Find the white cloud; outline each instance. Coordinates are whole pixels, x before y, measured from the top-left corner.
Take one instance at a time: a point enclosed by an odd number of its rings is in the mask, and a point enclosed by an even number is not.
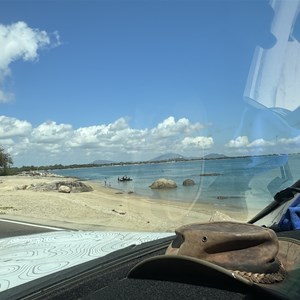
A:
[[[240,136],[233,140],[231,140],[224,146],[231,148],[238,148],[247,147],[249,145],[249,141],[247,136]]]
[[[152,129],[138,129],[132,128],[125,118],[121,118],[109,124],[99,124],[75,129],[69,124],[59,124],[53,121],[46,122],[34,127],[27,121],[0,115],[0,143],[12,156],[15,165],[37,165],[87,163],[97,159],[107,159],[117,161],[130,161],[147,160],[167,152],[175,152],[187,156],[203,156],[201,151],[211,150],[226,154],[224,148],[219,148],[216,140],[212,137],[199,135],[199,129],[204,127],[198,123],[193,123],[184,117],[177,121],[172,117],[168,117]],[[248,136],[240,136],[235,139],[230,140],[226,145],[230,155],[244,155],[273,153],[285,151],[292,153],[299,150],[300,136],[292,138],[282,138],[271,141],[260,139],[249,141]],[[172,134],[167,134],[169,129]]]
[[[182,145],[185,147],[190,147],[202,149],[208,149],[212,147],[214,143],[213,138],[211,137],[197,136],[199,137],[192,137],[194,138],[188,137],[184,138],[182,141]]]
[[[230,140],[225,146],[229,148],[235,148],[240,149],[245,148],[261,148],[260,152],[264,150],[261,149],[266,149],[271,147],[275,147],[279,145],[285,145],[300,144],[300,136],[293,138],[282,138],[278,140],[269,141],[264,139],[257,139],[251,142],[249,142],[249,140],[247,136],[240,136],[233,140]]]
[[[247,136],[240,136],[235,139],[229,141],[224,147],[230,148],[230,152],[233,150],[236,155],[245,155],[262,154],[279,153],[284,152],[288,153],[292,153],[295,148],[292,147],[286,148],[283,146],[291,145],[295,145],[300,144],[300,137],[296,138],[283,139],[275,140],[271,140],[269,141],[261,138],[254,140],[250,142]]]
[[[254,148],[259,149],[260,147],[260,151],[264,151],[262,149],[274,146],[277,146],[275,145],[279,143],[275,141],[268,141],[262,138],[254,140],[251,143],[249,140],[247,136],[240,136],[233,140],[230,140],[225,146],[229,148],[234,148],[238,149],[247,148]]]
[[[110,159],[118,161],[139,160],[143,160],[151,158],[158,154],[171,150],[186,154],[190,151],[201,149],[208,149],[212,147],[214,142],[211,137],[199,136],[196,135],[202,126],[198,123],[191,123],[188,119],[184,118],[175,121],[174,117],[169,117],[154,128],[150,130],[146,128],[142,129],[131,128],[129,124],[125,118],[121,118],[109,124],[101,124],[75,129],[69,124],[58,124],[52,121],[46,122],[34,127],[28,122],[4,116],[0,116],[0,145],[3,145],[12,156],[15,163],[19,165],[43,165],[59,163],[65,164],[74,163],[83,163],[90,162],[96,159]],[[171,135],[167,135],[167,130],[171,130]],[[160,139],[156,138],[160,135],[164,137]]]
[[[99,147],[99,137],[103,136],[105,137],[108,133],[106,126],[98,125],[100,126],[93,126],[81,128],[75,130],[73,136],[67,143],[70,147]]]
[[[59,124],[59,125],[55,122],[49,121],[51,122],[46,122],[38,126],[37,128],[33,129],[31,137],[32,141],[40,143],[52,143],[58,142],[64,140],[66,141],[70,136],[72,132],[72,126],[67,124]]]
[[[30,134],[32,127],[30,123],[26,121],[22,121],[14,118],[10,118],[5,116],[0,116],[0,139],[12,138],[14,137],[25,136],[29,134]]]
[[[25,61],[32,61],[38,59],[38,51],[39,49],[49,45],[56,46],[60,44],[59,40],[59,36],[57,32],[52,33],[53,37],[51,41],[51,35],[44,31],[37,29],[31,28],[24,22],[19,21],[10,25],[0,24],[0,98],[0,102],[8,102],[13,98],[13,94],[9,91],[5,91],[5,80],[11,73],[9,66],[14,61],[21,59]]]
[[[257,139],[247,145],[247,147],[253,148],[254,147],[260,147],[264,148],[266,147],[275,146],[275,143],[270,141],[267,141],[263,139]]]
[[[191,124],[189,120],[186,118],[182,118],[180,119],[176,122],[175,118],[172,116],[170,116],[162,122],[157,125],[157,127],[152,129],[151,132],[154,138],[165,138],[178,135],[179,134],[190,134],[193,132],[198,131],[204,127],[199,123]]]
[[[75,130],[73,136],[68,143],[69,147],[94,148],[98,148],[100,147],[109,149],[110,148],[116,148],[121,151],[130,148],[132,148],[138,144],[145,142],[148,131],[147,129],[139,130],[130,128],[129,125],[124,118],[120,118],[113,123],[106,125],[99,125],[86,127]]]
[[[14,143],[13,139],[0,139],[0,146],[7,146],[14,145]]]
[[[113,132],[119,130],[123,130],[128,128],[128,124],[124,118],[120,118],[113,123],[108,125],[107,127],[109,131]]]
[[[7,91],[5,92],[1,90],[0,91],[0,104],[1,102],[3,103],[8,102],[14,99],[14,97],[13,93]],[[2,88],[1,83],[1,76],[0,79],[0,89]],[[0,77],[1,75],[1,70],[0,72]]]
[[[296,136],[298,137],[290,138],[282,138],[278,140],[278,144],[285,145],[300,145],[300,136]]]

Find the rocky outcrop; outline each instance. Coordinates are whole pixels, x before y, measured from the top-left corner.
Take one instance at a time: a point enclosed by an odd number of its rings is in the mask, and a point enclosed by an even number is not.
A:
[[[194,180],[190,179],[187,179],[183,181],[183,186],[191,186],[195,185],[195,184]]]
[[[177,188],[177,185],[175,181],[169,179],[161,178],[153,182],[149,187],[152,189],[162,189]]]
[[[24,171],[18,174],[19,176],[42,177],[54,177],[63,178],[63,176],[51,173],[47,171]]]
[[[81,192],[88,192],[93,191],[93,188],[90,186],[80,181],[60,181],[55,183],[56,185],[56,189],[59,189],[60,186],[65,186],[69,187],[72,193]]]
[[[26,190],[45,191],[56,191],[64,193],[77,193],[94,191],[92,187],[80,181],[54,181],[56,182],[47,183],[45,182],[36,184],[24,185],[16,187],[17,190]]]

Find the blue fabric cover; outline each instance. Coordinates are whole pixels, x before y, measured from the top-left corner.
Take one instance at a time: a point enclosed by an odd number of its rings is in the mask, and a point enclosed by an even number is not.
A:
[[[298,195],[298,196],[294,202],[289,206],[287,210],[283,215],[281,219],[278,224],[280,231],[286,231],[300,229],[300,195]]]

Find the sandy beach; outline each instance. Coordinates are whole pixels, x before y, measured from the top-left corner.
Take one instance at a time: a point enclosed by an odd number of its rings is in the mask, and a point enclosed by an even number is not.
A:
[[[155,200],[133,194],[124,193],[105,186],[99,182],[83,181],[94,189],[90,192],[72,193],[63,193],[56,191],[46,191],[27,189],[25,187],[43,183],[51,183],[64,180],[77,180],[73,178],[62,178],[38,176],[17,176],[0,176],[0,218],[31,222],[46,225],[57,226],[70,229],[85,230],[152,231],[173,231],[177,227],[187,223],[226,220],[246,221],[250,216],[229,210],[221,210],[214,206],[167,201],[160,199]]]

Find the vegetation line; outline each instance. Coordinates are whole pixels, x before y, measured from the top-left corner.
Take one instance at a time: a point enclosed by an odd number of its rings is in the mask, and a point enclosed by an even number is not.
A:
[[[135,165],[153,164],[166,163],[170,163],[191,161],[195,161],[216,160],[247,158],[251,157],[272,156],[277,156],[283,154],[270,154],[250,156],[239,156],[231,157],[227,156],[213,157],[191,158],[186,158],[182,157],[160,160],[141,161],[135,162],[120,162],[100,163],[78,164],[65,165],[59,164],[40,166],[32,166],[12,167],[13,163],[12,157],[9,153],[5,152],[4,148],[0,146],[0,176],[13,175],[18,174],[22,172],[35,171],[43,171],[63,169],[85,168],[100,167],[118,166]]]

